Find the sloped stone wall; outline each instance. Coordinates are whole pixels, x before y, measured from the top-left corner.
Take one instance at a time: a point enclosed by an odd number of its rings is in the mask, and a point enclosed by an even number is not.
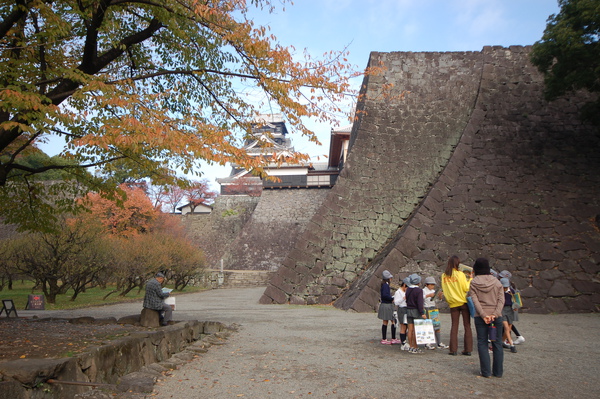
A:
[[[398,277],[414,272],[439,278],[450,255],[457,254],[467,265],[480,256],[489,257],[493,268],[511,270],[517,285],[523,292],[529,312],[596,311],[600,300],[598,277],[600,269],[600,164],[598,130],[580,123],[578,111],[586,95],[570,96],[551,103],[542,100],[543,79],[528,61],[529,48],[516,46],[511,48],[487,47],[479,54],[450,53],[466,61],[453,71],[447,60],[450,54],[424,52],[425,65],[416,64],[414,53],[371,54],[371,64],[381,59],[388,68],[384,75],[366,82],[366,95],[373,100],[382,82],[394,83],[422,99],[424,103],[412,102],[410,96],[394,104],[368,100],[360,110],[363,114],[355,129],[349,164],[326,201],[326,205],[311,222],[315,224],[292,251],[296,258],[288,258],[263,295],[262,302],[325,303],[335,300],[336,307],[371,312],[377,304],[382,271],[387,268]],[[323,255],[329,250],[316,250],[315,237],[337,254],[352,246],[340,230],[347,229],[343,224],[326,224],[321,221],[337,220],[342,215],[348,215],[346,225],[355,227],[390,220],[386,236],[363,235],[362,241],[373,248],[373,253],[350,257],[346,263],[355,263],[351,274],[346,266],[335,273],[340,257]],[[415,118],[410,117],[415,107],[430,110],[430,99],[437,103],[439,115],[457,119],[462,114],[455,109],[470,92],[472,101],[464,123],[448,124],[441,134],[446,140],[431,140],[427,127],[433,115],[426,111]],[[428,78],[411,87],[411,76],[422,76],[429,67],[457,75],[470,75],[475,82],[466,79],[459,90],[451,88],[435,90],[442,82]],[[417,194],[417,199],[404,197],[408,210],[377,213],[383,205],[369,197],[386,198],[386,203],[395,203],[389,196],[400,196],[411,187]],[[405,162],[419,169],[431,171],[419,175],[388,156],[383,146],[399,146],[402,142]],[[347,209],[370,209],[371,218],[353,217]],[[385,181],[384,176],[395,173],[397,179],[389,184],[372,184],[362,189],[365,184]],[[431,162],[431,153],[448,154]],[[361,190],[346,200],[349,190]]]
[[[373,53],[369,63],[372,67],[383,64],[387,69],[386,73],[368,78],[359,108],[360,121],[355,124],[351,139],[351,152],[336,184],[274,277],[261,299],[261,303],[284,302],[307,304],[332,302],[363,274],[367,265],[409,217],[449,159],[469,119],[479,88],[482,61],[479,53],[465,52],[461,53]]]

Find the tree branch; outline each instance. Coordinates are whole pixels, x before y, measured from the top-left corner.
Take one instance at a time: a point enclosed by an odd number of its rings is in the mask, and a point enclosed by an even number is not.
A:
[[[0,38],[4,38],[9,31],[13,26],[27,14],[30,8],[29,5],[34,2],[31,0],[16,0],[15,5],[13,9],[0,23]]]
[[[148,39],[154,35],[157,31],[163,27],[162,23],[156,19],[152,19],[148,27],[121,40],[116,46],[106,52],[101,56],[97,57],[94,51],[87,48],[84,52],[84,58],[77,69],[89,75],[94,75],[120,56],[132,46]],[[72,94],[79,88],[80,83],[69,79],[65,79],[49,92],[48,97],[54,105],[58,105]],[[86,39],[86,46],[88,46],[88,39]],[[92,34],[88,33],[88,37],[93,36]],[[90,37],[90,42],[93,41]]]
[[[93,163],[78,165],[48,165],[43,167],[35,168],[30,167],[25,165],[17,164],[13,164],[9,165],[11,169],[16,170],[20,170],[32,174],[36,174],[45,172],[51,170],[79,169],[85,169],[97,166],[116,161],[117,160],[127,158],[127,156],[124,155],[116,157]]]

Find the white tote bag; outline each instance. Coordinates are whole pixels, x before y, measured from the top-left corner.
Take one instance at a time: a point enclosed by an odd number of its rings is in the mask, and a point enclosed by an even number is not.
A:
[[[433,323],[431,319],[415,319],[414,322],[415,332],[417,345],[430,344],[436,344]]]

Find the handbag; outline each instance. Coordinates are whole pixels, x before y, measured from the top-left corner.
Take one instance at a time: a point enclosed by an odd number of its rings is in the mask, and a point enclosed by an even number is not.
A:
[[[427,309],[428,308],[425,309],[427,318],[432,320],[434,331],[440,331],[441,329],[441,323],[439,317],[439,309],[435,308]]]
[[[514,294],[511,290],[512,301],[513,305],[512,306],[513,310],[516,310],[522,307],[523,305],[522,299],[520,291],[515,291]]]
[[[428,344],[436,344],[433,322],[431,319],[415,319],[414,324],[416,340],[417,345]]]

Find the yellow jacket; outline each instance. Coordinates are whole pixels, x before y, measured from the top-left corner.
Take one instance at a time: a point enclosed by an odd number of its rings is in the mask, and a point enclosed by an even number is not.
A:
[[[444,272],[440,278],[443,293],[450,308],[461,306],[467,302],[467,293],[470,288],[470,279],[467,278],[464,272],[454,269],[452,272],[452,276],[447,276]]]

